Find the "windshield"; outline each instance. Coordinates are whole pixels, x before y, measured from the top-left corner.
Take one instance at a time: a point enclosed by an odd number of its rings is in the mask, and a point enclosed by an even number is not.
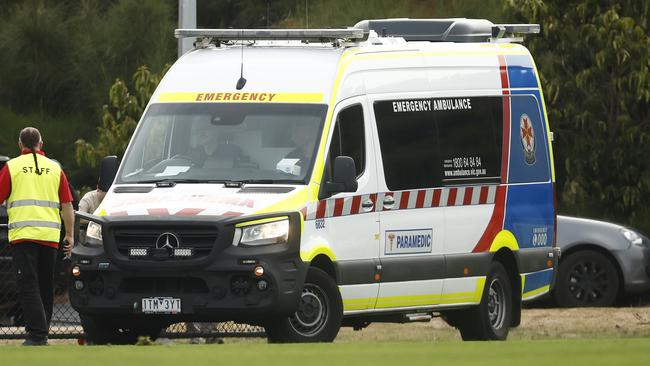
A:
[[[116,181],[120,183],[136,183],[169,181],[197,183],[207,182],[282,183],[304,184],[309,178],[327,107],[323,105],[302,104],[214,103],[184,103],[180,104],[155,104],[150,106],[126,155]]]

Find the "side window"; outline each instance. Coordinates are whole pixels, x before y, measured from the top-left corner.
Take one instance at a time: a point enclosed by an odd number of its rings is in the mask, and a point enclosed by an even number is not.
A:
[[[432,113],[427,113],[423,111],[415,111],[410,103],[415,101],[381,101],[374,104],[375,113],[386,184],[392,191],[431,187],[439,185],[440,180],[438,167],[440,163],[437,142],[437,130]],[[407,103],[409,108],[403,108],[402,103]]]
[[[326,172],[328,178],[331,177],[334,160],[337,156],[350,156],[355,162],[356,172],[358,177],[362,174],[365,169],[366,150],[365,143],[365,136],[363,112],[361,105],[354,105],[339,112],[335,125],[328,155],[328,168]]]
[[[469,109],[437,111],[435,115],[439,133],[438,137],[441,157],[442,184],[446,185],[500,183],[503,120],[502,115],[502,97],[479,97],[477,98],[467,98]]]
[[[393,191],[434,187],[445,185],[496,183],[500,181],[502,121],[502,97],[474,97],[472,98],[437,98],[410,100],[378,101],[374,105],[385,179],[388,188]]]

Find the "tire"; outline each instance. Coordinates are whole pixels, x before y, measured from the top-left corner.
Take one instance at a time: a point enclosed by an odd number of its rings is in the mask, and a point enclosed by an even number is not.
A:
[[[473,308],[453,312],[449,319],[450,323],[457,327],[461,334],[462,339],[466,341],[473,340],[504,340],[507,338],[512,321],[512,317],[514,308],[513,304],[512,287],[511,281],[505,269],[501,263],[497,262],[493,262],[488,273],[482,295],[480,304]]]
[[[341,326],[343,311],[341,295],[335,282],[325,271],[313,267],[308,270],[306,279],[299,302],[298,310],[288,317],[283,317],[268,320],[264,325],[269,343],[297,343],[332,342],[336,337]]]
[[[134,344],[138,341],[138,336],[147,336],[154,340],[159,337],[164,327],[158,324],[143,325],[127,327],[128,322],[119,319],[98,317],[85,315],[80,314],[81,323],[85,333],[88,344],[99,345],[111,344],[115,345]]]
[[[560,263],[555,287],[553,291],[553,298],[558,305],[564,307],[599,307],[612,306],[618,297],[620,285],[618,272],[611,260],[601,253],[591,250],[582,250],[569,255]]]

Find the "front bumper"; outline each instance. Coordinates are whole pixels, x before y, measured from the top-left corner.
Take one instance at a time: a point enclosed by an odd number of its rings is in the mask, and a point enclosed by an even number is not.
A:
[[[630,245],[629,249],[612,252],[620,265],[623,277],[625,292],[632,293],[640,293],[650,291],[650,241],[645,237],[642,246]]]
[[[267,314],[288,314],[295,311],[306,274],[308,264],[300,259],[300,239],[301,219],[298,212],[240,218],[210,217],[206,218],[140,217],[95,219],[101,222],[104,241],[103,247],[77,246],[73,249],[72,266],[79,266],[79,276],[70,276],[70,300],[73,307],[81,314],[111,315],[129,317],[150,317],[172,322],[181,321],[220,321],[233,320],[245,322],[257,322]],[[214,228],[218,234],[211,250],[203,257],[186,259],[162,258],[133,259],[123,254],[114,238],[119,230],[126,227],[165,232],[173,231],[175,227],[192,232],[192,226],[202,230],[208,227]],[[290,233],[287,243],[255,247],[232,246],[232,242],[236,223],[278,216],[288,216],[290,221]],[[181,312],[173,314],[145,314],[142,310],[142,299],[151,297],[170,297],[181,299]],[[252,272],[257,265],[264,267],[264,274],[259,277]]]

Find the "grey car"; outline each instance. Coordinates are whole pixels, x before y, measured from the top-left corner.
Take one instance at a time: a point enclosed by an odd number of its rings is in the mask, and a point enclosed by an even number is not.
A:
[[[557,305],[568,307],[591,306],[611,306],[625,293],[642,293],[650,290],[650,240],[637,230],[608,222],[565,216],[557,216],[557,245],[562,251],[558,274],[552,294]]]

